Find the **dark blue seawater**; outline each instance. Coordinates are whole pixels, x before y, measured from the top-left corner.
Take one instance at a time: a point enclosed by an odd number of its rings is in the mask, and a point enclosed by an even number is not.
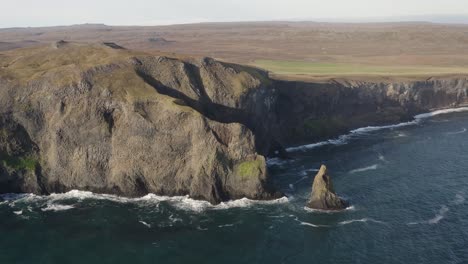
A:
[[[292,151],[294,160],[271,162],[270,171],[280,189],[290,198],[271,202],[253,202],[245,199],[215,206],[181,197],[171,199],[151,195],[136,200],[76,191],[47,197],[28,195],[5,195],[0,198],[0,263],[198,263],[435,263],[468,263],[468,186],[468,113],[438,115],[411,125],[358,133],[346,139],[346,144],[331,144],[307,150]],[[308,198],[315,170],[323,163],[330,168],[336,191],[354,205],[346,211],[334,213],[308,211],[303,207]]]

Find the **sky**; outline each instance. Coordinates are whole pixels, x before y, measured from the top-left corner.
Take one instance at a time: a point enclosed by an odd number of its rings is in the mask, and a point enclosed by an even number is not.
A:
[[[110,25],[159,25],[204,22],[250,21],[291,20],[342,21],[359,22],[389,20],[394,21],[430,18],[451,19],[446,16],[456,14],[457,19],[468,19],[468,0],[0,0],[0,28],[15,27],[67,25],[89,23],[102,23]]]

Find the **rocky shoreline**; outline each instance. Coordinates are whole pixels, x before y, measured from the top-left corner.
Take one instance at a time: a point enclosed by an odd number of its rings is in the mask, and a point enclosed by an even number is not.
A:
[[[44,194],[69,191],[75,189],[133,197],[151,193],[170,196],[183,195],[216,203],[245,197],[251,199],[273,199],[283,195],[276,191],[268,174],[265,157],[284,154],[284,147],[330,138],[362,126],[389,124],[411,120],[414,115],[434,109],[459,106],[468,102],[468,78],[431,78],[424,81],[393,83],[381,83],[346,81],[334,81],[326,83],[311,83],[269,79],[267,72],[249,67],[221,62],[212,59],[172,58],[143,54],[102,45],[67,43],[62,45],[11,51],[3,54],[0,69],[0,192],[26,192]]]

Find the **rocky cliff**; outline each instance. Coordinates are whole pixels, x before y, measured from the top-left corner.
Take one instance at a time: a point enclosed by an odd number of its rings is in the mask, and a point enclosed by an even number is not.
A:
[[[468,103],[468,78],[464,76],[444,77],[416,81],[372,82],[340,80],[323,83],[314,83],[287,81],[276,81],[277,93],[276,111],[279,131],[277,140],[284,145],[296,145],[325,139],[346,133],[353,129],[366,126],[401,123],[413,119],[413,115],[443,108],[462,106]]]
[[[212,59],[174,58],[135,52],[111,45],[87,45],[61,41],[49,46],[9,51],[0,55],[0,192],[29,192],[46,194],[77,189],[131,196],[153,193],[163,195],[188,195],[194,198],[216,202],[244,197],[255,199],[270,199],[281,195],[274,190],[266,168],[265,156],[281,152],[284,146],[298,144],[332,136],[360,126],[400,122],[429,109],[455,106],[467,102],[468,81],[464,78],[434,79],[418,82],[384,83],[349,82],[312,83],[271,80],[266,72],[248,67],[216,61]]]
[[[77,189],[131,196],[153,193],[164,195],[185,195],[214,202],[245,197],[256,199],[268,199],[278,196],[271,187],[267,174],[264,155],[271,146],[266,132],[272,105],[270,83],[263,71],[207,59],[177,59],[136,53],[103,45],[87,45],[59,42],[52,46],[15,51],[1,55],[0,82],[0,191],[45,193],[60,192]],[[262,140],[256,140],[256,134],[261,136]]]

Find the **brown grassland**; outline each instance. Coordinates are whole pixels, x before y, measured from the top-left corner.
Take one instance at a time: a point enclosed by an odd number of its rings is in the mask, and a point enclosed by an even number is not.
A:
[[[443,75],[461,75],[468,74],[468,25],[452,25],[417,22],[413,23],[340,24],[334,23],[293,22],[248,22],[244,23],[210,23],[168,26],[140,27],[117,27],[93,24],[61,27],[0,29],[0,53],[16,48],[48,44],[61,40],[91,43],[112,42],[129,49],[158,54],[168,54],[174,56],[207,56],[227,61],[251,65],[267,69],[278,78],[317,80],[335,78],[379,79],[388,78],[427,78]]]

